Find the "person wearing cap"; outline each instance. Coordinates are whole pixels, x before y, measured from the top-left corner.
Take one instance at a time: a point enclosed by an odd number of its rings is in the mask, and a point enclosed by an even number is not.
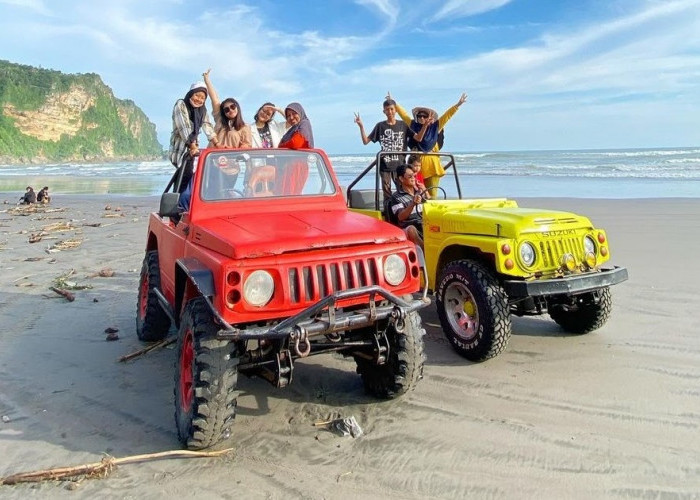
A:
[[[284,121],[277,121],[273,120],[274,114],[277,112],[284,116],[284,110],[277,108],[272,102],[265,102],[257,111],[254,116],[254,123],[250,124],[252,148],[277,148],[281,138],[285,133],[288,128],[288,124]]]
[[[438,134],[459,108],[467,99],[466,93],[462,93],[456,104],[447,110],[439,117],[433,109],[425,107],[416,107],[412,109],[412,118],[397,102],[396,110],[403,121],[414,131],[420,130],[426,123],[431,122],[421,140],[409,141],[409,149],[424,153],[435,153],[439,151],[438,140]],[[425,185],[434,198],[437,194],[436,188],[445,172],[438,156],[423,156],[421,170]]]
[[[193,83],[183,99],[178,99],[174,106],[172,115],[173,127],[170,142],[170,161],[177,168],[184,168],[178,190],[181,194],[188,185],[193,173],[193,159],[199,152],[198,139],[200,132],[204,132],[214,147],[219,147],[219,142],[204,105],[207,98],[207,88],[204,82]]]
[[[251,130],[245,123],[242,117],[242,113],[238,101],[233,98],[227,98],[221,101],[215,88],[212,83],[209,75],[212,70],[209,69],[202,74],[206,85],[211,102],[213,116],[215,125],[214,126],[218,142],[217,146],[210,142],[209,147],[218,147],[229,149],[251,148]]]

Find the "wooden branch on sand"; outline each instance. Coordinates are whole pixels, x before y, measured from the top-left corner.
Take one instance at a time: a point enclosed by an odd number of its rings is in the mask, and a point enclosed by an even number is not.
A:
[[[51,290],[60,295],[64,297],[70,302],[71,302],[75,300],[75,295],[72,293],[66,290],[54,287],[50,287],[50,291]]]
[[[119,465],[141,462],[166,458],[191,458],[218,457],[230,452],[232,448],[223,450],[206,452],[200,451],[177,450],[117,458],[106,456],[99,462],[91,463],[70,467],[65,467],[41,470],[14,474],[0,479],[0,485],[14,485],[19,483],[34,482],[49,480],[60,480],[84,476],[86,478],[105,478]]]
[[[158,348],[164,347],[173,343],[177,341],[177,337],[169,339],[165,339],[137,351],[130,353],[119,358],[117,362],[125,362],[140,356]]]

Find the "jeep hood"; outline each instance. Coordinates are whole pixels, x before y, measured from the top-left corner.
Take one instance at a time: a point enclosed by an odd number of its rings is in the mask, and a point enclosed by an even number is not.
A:
[[[389,241],[401,241],[406,239],[402,230],[386,223],[361,214],[342,210],[338,211],[316,211],[308,212],[249,214],[214,218],[203,221],[192,229],[194,243],[232,258],[252,258],[318,248],[326,248],[373,244],[379,244]]]
[[[426,226],[436,225],[440,227],[440,231],[444,233],[467,234],[475,234],[511,238],[516,238],[522,234],[535,232],[586,229],[593,228],[589,218],[568,212],[518,207],[514,201],[506,200],[455,200],[436,203],[425,212],[425,218]]]

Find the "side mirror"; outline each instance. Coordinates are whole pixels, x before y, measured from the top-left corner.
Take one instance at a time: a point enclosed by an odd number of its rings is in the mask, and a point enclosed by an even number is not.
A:
[[[159,210],[158,214],[162,217],[174,217],[179,215],[180,211],[178,205],[179,201],[180,193],[174,192],[168,192],[162,194],[160,202]]]

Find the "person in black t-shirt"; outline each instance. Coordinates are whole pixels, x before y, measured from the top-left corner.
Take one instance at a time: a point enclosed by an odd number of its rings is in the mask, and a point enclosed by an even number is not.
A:
[[[411,167],[407,165],[400,165],[397,169],[396,174],[400,184],[396,193],[391,196],[388,208],[389,212],[388,216],[390,221],[404,230],[409,240],[423,248],[423,231],[422,204],[424,200],[417,187],[416,182],[415,173]]]
[[[418,132],[414,132],[402,121],[396,119],[395,101],[388,99],[383,102],[383,112],[388,119],[377,123],[368,136],[365,132],[364,126],[359,113],[355,113],[355,122],[359,127],[362,141],[365,146],[370,142],[380,142],[381,151],[406,151],[409,136],[420,142],[427,128],[427,124]],[[385,200],[391,196],[391,186],[392,180],[398,185],[396,174],[396,168],[404,163],[403,155],[395,154],[381,157],[380,174],[382,181],[382,188]]]

